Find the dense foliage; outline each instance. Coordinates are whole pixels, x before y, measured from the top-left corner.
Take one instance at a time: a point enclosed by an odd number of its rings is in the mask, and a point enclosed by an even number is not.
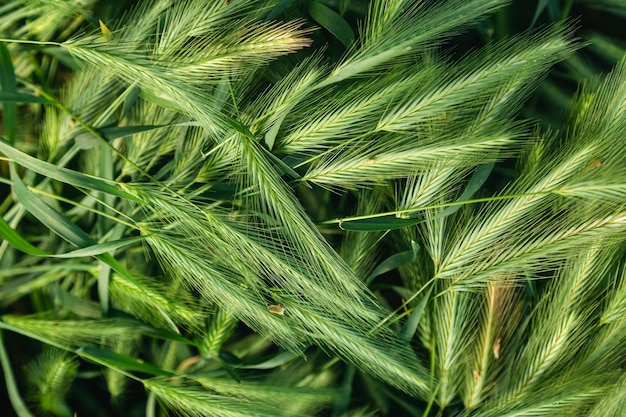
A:
[[[626,406],[626,88],[626,58],[621,40],[610,37],[626,12],[623,2],[542,1],[509,3],[503,0],[389,1],[153,0],[114,2],[92,0],[10,0],[0,5],[0,101],[3,107],[0,146],[0,358],[4,379],[1,400],[18,415],[223,416],[620,416]],[[598,15],[613,24],[598,25]]]

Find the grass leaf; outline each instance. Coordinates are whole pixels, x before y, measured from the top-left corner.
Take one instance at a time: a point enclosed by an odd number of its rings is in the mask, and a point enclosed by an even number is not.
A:
[[[316,0],[311,0],[309,3],[309,12],[312,18],[336,37],[345,47],[349,47],[354,40],[354,35],[348,23],[336,12],[327,6]]]

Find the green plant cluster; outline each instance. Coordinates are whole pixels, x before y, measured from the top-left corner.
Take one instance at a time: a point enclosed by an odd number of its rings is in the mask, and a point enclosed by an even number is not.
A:
[[[593,22],[604,15],[623,25],[624,2],[465,0],[337,0],[150,0],[113,2],[94,0],[7,0],[0,2],[0,239],[0,350],[2,415],[107,416],[494,416],[623,416],[626,404],[626,54],[620,40]]]

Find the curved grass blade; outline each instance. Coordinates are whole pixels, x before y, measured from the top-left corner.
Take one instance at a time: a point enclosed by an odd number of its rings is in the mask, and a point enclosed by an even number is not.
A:
[[[128,114],[136,103],[137,99],[140,95],[140,88],[135,85],[128,88],[131,89],[129,94],[125,97],[122,109],[119,116],[118,120],[120,121],[124,119]]]
[[[35,417],[29,411],[20,395],[10,361],[4,346],[2,330],[0,330],[0,363],[2,367],[8,396],[12,406],[18,417]]]
[[[111,242],[106,242],[88,246],[80,249],[60,254],[53,254],[42,250],[32,245],[14,230],[10,226],[4,219],[0,217],[0,238],[4,239],[16,249],[31,255],[46,257],[63,258],[73,258],[94,256],[119,249],[145,240],[145,236],[134,237],[122,239]]]
[[[0,91],[0,102],[9,103],[15,103],[38,104],[56,104],[43,97],[37,96],[32,94],[24,93],[12,92],[4,91]]]
[[[547,7],[551,16],[558,16],[558,12],[559,6],[560,1],[548,0],[538,0],[534,15],[530,25],[530,28],[534,27],[539,17]]]
[[[12,229],[8,223],[0,216],[0,238],[4,239],[12,246],[16,249],[28,254],[32,255],[45,256],[49,256],[50,254],[34,246],[27,241],[20,235]]]
[[[371,273],[366,280],[366,284],[369,286],[376,277],[413,261],[417,258],[417,254],[419,253],[420,247],[416,242],[411,241],[412,249],[392,255],[379,264]]]
[[[145,236],[138,236],[129,238],[121,239],[111,242],[106,242],[82,248],[62,254],[52,254],[47,256],[59,258],[72,258],[94,256],[99,255],[119,249],[145,240]]]
[[[0,84],[2,93],[17,94],[16,91],[17,87],[14,70],[8,48],[4,42],[0,42]],[[17,130],[17,105],[13,102],[6,101],[3,106],[4,110],[3,118],[5,133],[11,143],[14,144]]]
[[[67,241],[80,248],[94,245],[98,243],[80,228],[63,216],[32,193],[24,184],[19,177],[13,164],[10,167],[11,178],[13,182],[13,190],[17,197],[17,200],[36,218],[51,230]]]
[[[431,285],[426,293],[420,300],[417,306],[413,310],[410,315],[408,319],[402,328],[399,334],[399,338],[403,341],[408,344],[412,340],[414,335],[417,330],[420,321],[424,311],[426,305],[429,299],[432,292],[433,286]]]
[[[345,47],[349,47],[354,40],[354,34],[350,26],[343,17],[327,6],[316,0],[311,0],[309,3],[309,12],[312,18],[336,37]]]
[[[141,200],[134,196],[119,189],[115,182],[82,173],[57,166],[38,159],[18,150],[2,139],[0,137],[0,151],[12,159],[16,163],[37,173],[71,185],[95,191],[99,191],[119,197],[137,202],[141,202]],[[77,245],[80,247],[89,245]]]
[[[75,353],[79,356],[88,361],[97,364],[110,368],[128,371],[134,371],[158,376],[173,377],[177,374],[144,361],[130,356],[124,355],[108,350],[93,346],[87,346],[78,349]]]
[[[464,191],[456,201],[457,203],[470,200],[473,196],[487,180],[493,169],[495,162],[480,165],[473,174],[468,183]],[[429,220],[448,217],[458,211],[463,205],[454,205],[446,208],[440,213]]]

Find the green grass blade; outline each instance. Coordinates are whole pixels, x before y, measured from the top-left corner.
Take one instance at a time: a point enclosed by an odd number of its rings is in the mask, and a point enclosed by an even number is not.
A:
[[[411,242],[412,249],[395,254],[386,259],[377,266],[366,279],[366,283],[368,286],[378,276],[393,270],[401,266],[414,261],[417,257],[421,247],[415,242]]]
[[[0,84],[3,94],[16,94],[17,85],[13,66],[10,54],[5,42],[0,42]],[[4,125],[5,134],[11,143],[15,143],[17,128],[17,106],[15,102],[5,101],[3,106],[4,108],[4,113],[2,117]]]
[[[60,254],[52,254],[42,250],[32,245],[13,229],[10,226],[4,219],[0,217],[0,237],[5,240],[15,248],[25,253],[36,256],[62,258],[75,258],[100,255],[107,252],[112,251],[143,241],[146,237],[135,237],[122,239],[111,242],[106,242],[89,246],[76,250]]]
[[[530,24],[531,28],[535,26],[537,20],[541,14],[548,5],[550,3],[554,3],[554,1],[552,0],[538,0],[532,20]]]
[[[430,298],[433,288],[432,284],[426,293],[422,297],[417,305],[412,311],[408,319],[402,328],[399,334],[399,338],[406,343],[410,343],[414,336],[417,330],[425,308]]]
[[[9,103],[14,103],[37,104],[56,104],[43,97],[25,93],[12,92],[4,91],[0,91],[0,102]]]
[[[134,237],[116,240],[116,241],[100,243],[82,248],[62,254],[47,255],[49,256],[59,258],[70,258],[87,257],[99,255],[110,252],[141,242],[146,239],[143,235],[142,236]]]
[[[0,237],[5,240],[11,245],[15,248],[25,253],[33,255],[42,256],[46,256],[50,254],[32,245],[27,241],[23,237],[10,227],[10,225],[0,216]]]
[[[12,366],[4,345],[3,334],[2,330],[0,330],[0,363],[2,366],[7,392],[12,406],[18,417],[35,417],[27,408],[20,394],[15,376],[12,370]]]
[[[108,367],[108,368],[117,369],[125,371],[131,371],[144,373],[157,376],[174,377],[176,374],[170,371],[166,370],[137,358],[117,353],[113,351],[92,346],[86,346],[78,349],[75,353],[87,361]]]
[[[119,189],[115,182],[82,173],[57,166],[38,159],[18,150],[5,141],[0,138],[0,151],[12,159],[16,163],[37,173],[75,186],[95,191],[99,191],[137,202],[141,202],[138,198]]]
[[[476,170],[470,179],[463,192],[456,201],[457,202],[469,201],[473,196],[487,180],[493,169],[495,162],[486,164],[480,165]],[[462,205],[455,205],[446,208],[437,215],[430,219],[431,220],[448,217],[461,209]]]
[[[354,40],[354,34],[350,26],[343,17],[327,6],[316,0],[309,0],[309,12],[312,18],[336,37],[345,47],[349,47]]]
[[[25,186],[16,171],[15,167],[11,163],[11,178],[13,182],[13,190],[16,195],[17,199],[30,213],[47,227],[61,237],[79,248],[95,245],[98,243],[86,233],[84,231],[41,200]]]

